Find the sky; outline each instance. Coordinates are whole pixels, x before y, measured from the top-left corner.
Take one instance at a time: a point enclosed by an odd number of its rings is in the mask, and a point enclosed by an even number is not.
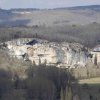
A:
[[[100,5],[100,0],[0,0],[0,8],[6,9],[17,8],[40,8],[41,9],[50,8],[65,7],[79,6],[90,5]]]

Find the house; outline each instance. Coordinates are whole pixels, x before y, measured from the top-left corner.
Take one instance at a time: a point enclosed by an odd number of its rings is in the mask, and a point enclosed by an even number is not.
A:
[[[93,60],[92,58],[94,64],[97,65],[100,63],[100,45],[98,45],[96,46],[92,49],[91,55],[92,53],[93,57],[92,56]]]
[[[100,45],[97,45],[97,46],[93,48],[93,52],[100,52]]]

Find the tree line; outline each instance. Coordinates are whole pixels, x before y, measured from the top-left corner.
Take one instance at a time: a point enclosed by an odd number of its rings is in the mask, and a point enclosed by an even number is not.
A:
[[[68,82],[68,76],[70,75],[70,77],[71,81],[75,79],[71,76],[71,75],[67,73],[66,70],[60,69],[52,66],[48,66],[48,67],[44,65],[40,65],[42,66],[31,66],[27,71],[28,77],[25,79],[20,79],[18,75],[16,73],[13,77],[11,73],[12,72],[1,70],[0,71],[0,100],[68,100],[66,99],[69,95],[69,98],[71,98],[73,97],[72,94],[71,86],[69,86],[70,84]],[[69,92],[67,91],[70,91],[70,94],[68,94]],[[71,100],[73,100],[72,99],[68,99]]]

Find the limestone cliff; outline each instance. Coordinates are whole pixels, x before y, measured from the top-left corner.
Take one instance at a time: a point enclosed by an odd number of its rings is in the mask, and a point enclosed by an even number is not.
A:
[[[3,43],[7,46],[5,46],[8,51],[8,52],[10,55],[11,56],[16,57],[20,59],[21,58],[25,60],[27,59],[28,60],[32,61],[33,64],[33,62],[37,65],[46,63],[44,64],[48,65],[54,65],[58,67],[65,67],[72,66],[70,67],[85,66],[89,61],[90,63],[91,59],[89,56],[89,53],[87,48],[82,45],[78,43],[72,43],[64,42],[60,43],[54,42],[50,42],[45,40],[35,39],[17,39],[19,40],[15,40]]]

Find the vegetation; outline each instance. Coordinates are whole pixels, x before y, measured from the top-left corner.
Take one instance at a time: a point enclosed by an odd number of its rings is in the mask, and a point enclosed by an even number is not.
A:
[[[99,92],[100,86],[100,78],[91,78],[89,79],[85,79],[79,80],[79,84],[78,82],[80,89],[79,89],[81,100],[99,100],[100,98],[100,90]]]
[[[88,64],[85,68],[81,68],[71,69],[70,71],[67,69],[63,69],[57,68],[54,66],[47,66],[43,65],[37,66],[35,64],[33,65],[29,62],[25,62],[22,60],[17,60],[19,59],[9,57],[4,51],[0,49],[0,100],[100,100],[100,70],[99,65],[97,69],[93,64]],[[38,21],[34,20],[33,16],[34,14],[30,17],[33,19],[11,21],[12,17],[16,17],[17,18],[18,16],[23,18],[23,16],[19,15],[15,16],[11,13],[8,11],[2,11],[0,19],[3,20],[8,19],[8,21],[0,24],[0,43],[14,39],[21,38],[39,38],[46,39],[50,41],[65,42],[63,41],[70,42],[77,42],[83,44],[88,47],[94,47],[95,45],[100,44],[100,24],[96,22],[94,18],[95,14],[99,14],[99,12],[97,12],[96,8],[92,8],[93,11],[89,10],[89,11],[82,12],[78,10],[78,12],[75,12],[75,8],[70,8],[71,13],[67,12],[65,14],[65,10],[62,10],[61,12],[50,10],[50,16],[46,13],[42,13],[36,14],[39,16]],[[71,23],[75,20],[79,20],[81,24],[85,24],[84,25],[77,24],[67,25],[67,23]],[[34,23],[34,25],[32,26],[25,26],[30,22]],[[81,7],[77,8],[76,6],[76,9],[86,9],[88,8]],[[17,11],[23,11],[26,9],[20,9]],[[91,22],[91,18],[94,19],[94,22],[90,23]],[[90,24],[86,24],[87,23],[87,19]],[[3,12],[6,12],[6,14],[3,15]],[[15,10],[13,9],[12,11],[16,11],[16,8]],[[82,19],[80,15],[83,15]],[[52,13],[54,15],[51,17]],[[34,10],[32,9],[31,9],[32,12]],[[81,20],[77,19],[81,18]],[[99,23],[99,19],[95,19],[98,20]],[[96,62],[95,65],[97,65]],[[63,16],[60,15],[62,14]]]
[[[69,100],[92,100],[88,98],[93,98],[99,100],[100,96],[99,97],[100,89],[99,78],[95,78],[98,77],[100,77],[100,68],[97,68],[95,67],[91,64],[85,68],[78,68],[69,70],[67,69],[61,69],[57,68],[54,66],[45,66],[45,63],[44,65],[36,66],[34,63],[33,67],[30,62],[25,62],[22,60],[17,60],[19,59],[9,57],[4,51],[0,50],[0,100],[17,100],[15,99],[24,100],[65,100],[69,98]],[[93,82],[94,84],[91,83]],[[79,83],[78,81],[79,79]]]
[[[100,84],[100,77],[96,77],[96,78],[85,79],[83,80],[79,80],[79,84]]]
[[[46,65],[37,66],[33,65],[35,66],[31,66],[27,69],[27,73],[28,77],[23,79],[24,78],[20,78],[18,74],[13,75],[13,73],[8,70],[0,69],[0,100],[18,100],[16,99],[23,100],[92,100],[91,98],[98,100],[100,99],[99,92],[100,94],[100,81],[99,83],[100,78],[94,78],[79,80],[79,82],[74,78],[73,77],[70,73],[68,75],[68,70],[62,69],[57,68],[53,66],[44,66]]]
[[[65,88],[67,85],[68,78],[67,78],[68,76],[66,72],[64,70],[60,69],[57,68],[52,66],[48,67],[42,65],[40,66],[35,66],[29,67],[28,71],[27,69],[28,77],[25,79],[20,79],[18,75],[14,76],[8,71],[0,70],[0,100],[7,100],[5,99],[12,100],[18,100],[16,99],[23,100],[56,100],[60,99],[60,95],[61,87]],[[68,90],[66,90],[65,95],[67,91]],[[71,96],[70,93],[69,96]]]
[[[62,42],[60,41],[74,42],[78,42],[84,44],[84,45],[89,47],[93,47],[98,44],[100,43],[100,32],[99,34],[100,30],[100,24],[96,23],[92,23],[90,24],[81,26],[77,25],[72,25],[71,27],[71,25],[55,26],[51,27],[53,26],[48,26],[48,27],[44,25],[39,25],[41,26],[36,25],[35,27],[35,25],[31,27],[27,27],[23,26],[19,27],[8,27],[2,28],[1,26],[0,31],[0,42],[3,42],[17,38],[30,38],[31,37],[46,39],[50,41],[55,41]]]

